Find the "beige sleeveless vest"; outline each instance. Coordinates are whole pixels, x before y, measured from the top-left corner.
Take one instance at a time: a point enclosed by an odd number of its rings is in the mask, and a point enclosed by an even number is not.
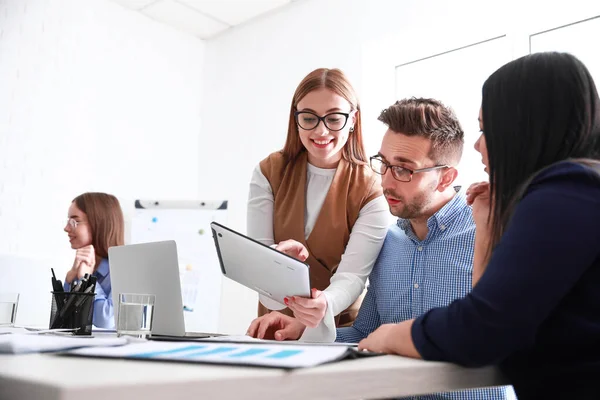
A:
[[[366,165],[354,165],[342,158],[339,164],[311,234],[305,240],[305,221],[307,173],[307,154],[304,150],[293,163],[289,163],[281,152],[273,153],[260,163],[261,171],[270,183],[274,198],[274,211],[273,226],[275,243],[289,239],[293,239],[305,245],[310,254],[306,262],[310,265],[310,277],[312,287],[322,290],[329,286],[331,278],[335,273],[348,242],[350,234],[362,207],[375,198],[382,195],[382,191],[378,176]],[[350,326],[356,317],[362,300],[362,295],[353,305],[336,317],[336,326]],[[259,303],[259,317],[270,311]],[[287,308],[281,311],[292,316],[291,311]]]

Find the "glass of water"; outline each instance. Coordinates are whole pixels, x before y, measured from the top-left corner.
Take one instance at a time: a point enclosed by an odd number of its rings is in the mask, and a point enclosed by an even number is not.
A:
[[[116,330],[118,336],[126,335],[135,337],[144,338],[151,333],[153,316],[154,312],[155,296],[151,294],[120,293],[118,297],[119,301],[118,308],[118,314]]]
[[[18,305],[19,297],[19,293],[0,293],[0,326],[8,327],[12,327],[15,323]]]

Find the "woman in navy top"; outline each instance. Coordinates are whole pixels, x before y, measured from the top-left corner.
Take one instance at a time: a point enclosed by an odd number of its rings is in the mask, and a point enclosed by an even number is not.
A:
[[[433,360],[454,362],[466,366],[498,365],[512,383],[519,399],[600,399],[600,101],[591,74],[577,58],[565,53],[540,53],[523,57],[507,64],[490,76],[484,85],[480,118],[482,136],[476,144],[490,177],[489,187],[478,185],[471,189],[474,217],[477,226],[473,280],[476,284],[471,293],[445,307],[433,309],[416,319],[398,324],[384,325],[359,344],[361,348]]]
[[[114,329],[114,309],[111,294],[111,284],[108,260],[108,247],[124,245],[124,220],[122,211],[117,198],[112,195],[103,193],[84,193],[73,200],[68,212],[68,222],[63,230],[68,234],[72,249],[76,250],[75,260],[65,279],[65,291],[69,290],[74,281],[81,279],[86,273],[97,277],[95,292],[93,323],[96,327]]]

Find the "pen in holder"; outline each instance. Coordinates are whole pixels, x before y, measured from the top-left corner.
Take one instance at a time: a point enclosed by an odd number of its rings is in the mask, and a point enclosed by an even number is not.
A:
[[[74,335],[91,335],[92,331],[93,310],[93,306],[95,294],[92,285],[86,292],[52,292],[52,304],[49,329],[75,329]]]

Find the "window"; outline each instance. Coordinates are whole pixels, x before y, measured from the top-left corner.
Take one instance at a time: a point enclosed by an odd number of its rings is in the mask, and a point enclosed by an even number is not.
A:
[[[396,67],[396,98],[400,99],[408,97],[430,97],[441,101],[454,110],[465,132],[465,146],[461,163],[458,167],[459,173],[457,184],[468,186],[472,183],[488,179],[488,175],[484,172],[480,154],[474,150],[474,144],[479,136],[479,125],[477,120],[480,107],[482,86],[487,77],[497,69],[512,59],[508,40],[502,36],[451,50],[440,54],[406,63]]]

